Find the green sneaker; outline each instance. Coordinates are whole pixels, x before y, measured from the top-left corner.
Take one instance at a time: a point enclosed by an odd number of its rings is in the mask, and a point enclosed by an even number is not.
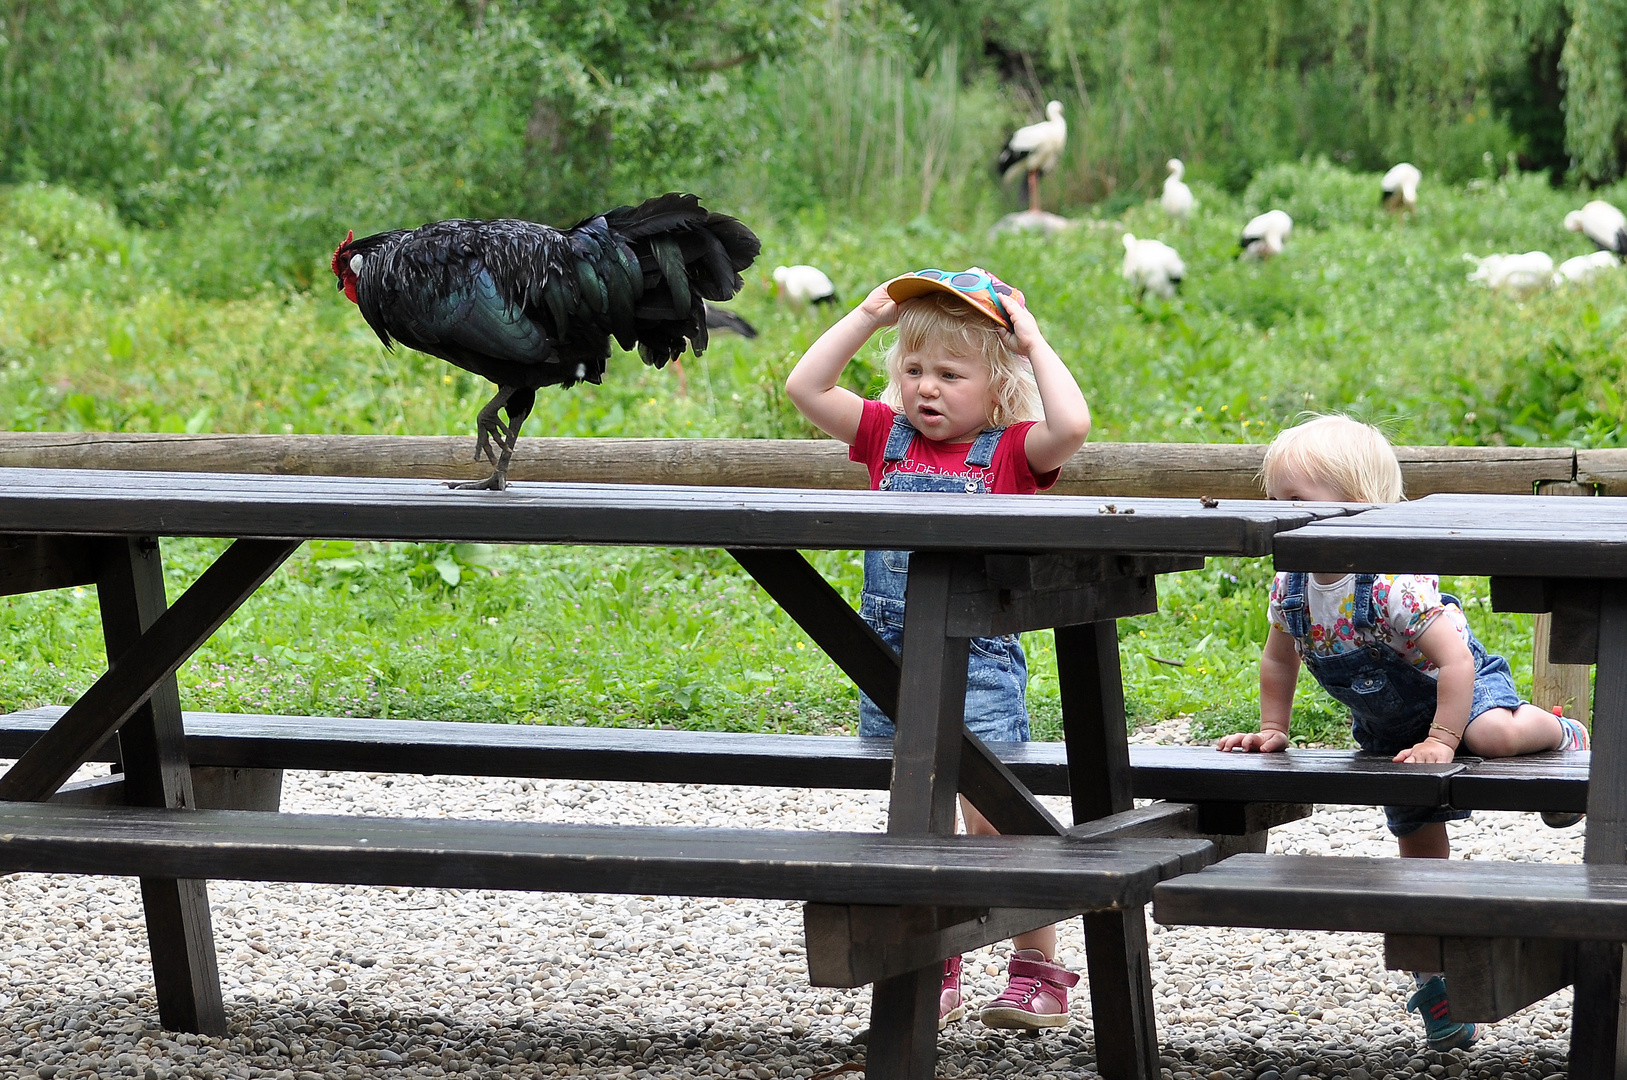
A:
[[[1474,1023],[1455,1022],[1452,1018],[1444,980],[1440,975],[1433,975],[1407,999],[1406,1010],[1419,1012],[1425,1026],[1427,1043],[1431,1050],[1442,1051],[1453,1049],[1465,1049],[1474,1044],[1478,1036],[1478,1025]]]

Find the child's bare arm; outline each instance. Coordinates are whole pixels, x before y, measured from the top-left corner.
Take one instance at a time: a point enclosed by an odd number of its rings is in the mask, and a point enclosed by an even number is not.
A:
[[[1445,616],[1436,618],[1417,639],[1418,648],[1439,668],[1436,713],[1427,737],[1419,743],[1395,756],[1396,762],[1451,762],[1471,717],[1476,669],[1473,655],[1456,628]]]
[[[1261,728],[1258,733],[1235,733],[1222,739],[1216,748],[1223,751],[1237,750],[1267,752],[1283,751],[1289,744],[1289,727],[1292,703],[1300,662],[1291,637],[1274,626],[1269,632],[1261,661],[1260,688]]]
[[[857,436],[864,408],[864,399],[836,383],[846,366],[876,331],[897,322],[897,305],[887,294],[884,286],[877,286],[861,304],[828,329],[805,354],[787,379],[786,390],[793,403],[814,425],[833,437],[851,445]]]
[[[1082,446],[1090,431],[1091,419],[1088,405],[1074,377],[1042,335],[1032,314],[1021,304],[1009,301],[1005,307],[1013,325],[1018,351],[1029,358],[1036,378],[1045,418],[1029,429],[1024,446],[1030,469],[1038,475],[1060,467]]]

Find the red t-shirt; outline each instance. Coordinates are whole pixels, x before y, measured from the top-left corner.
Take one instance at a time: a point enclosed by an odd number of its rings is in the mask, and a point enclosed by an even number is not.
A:
[[[1035,422],[1025,421],[1010,425],[1000,439],[989,468],[967,466],[965,459],[973,443],[941,443],[930,440],[917,433],[910,443],[903,460],[884,464],[885,450],[895,414],[891,407],[880,401],[866,401],[855,441],[850,448],[850,460],[865,464],[869,470],[872,490],[878,490],[884,474],[894,472],[935,474],[982,480],[988,492],[999,494],[1030,494],[1053,486],[1060,473],[1059,469],[1036,476],[1031,469],[1025,450],[1026,434]]]

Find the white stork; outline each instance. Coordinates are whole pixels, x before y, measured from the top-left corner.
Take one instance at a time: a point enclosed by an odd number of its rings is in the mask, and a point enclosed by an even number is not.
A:
[[[809,305],[840,303],[832,280],[822,271],[805,263],[789,266],[778,266],[771,272],[779,296],[792,307],[800,309]]]
[[[997,167],[1004,180],[1009,181],[1023,173],[1027,174],[1030,211],[1036,213],[1040,210],[1038,191],[1038,177],[1054,168],[1060,160],[1066,142],[1067,130],[1060,101],[1052,100],[1046,107],[1047,120],[1020,128],[1013,133],[998,158]]]
[[[1627,217],[1616,206],[1601,200],[1594,200],[1586,203],[1581,210],[1569,212],[1564,219],[1565,229],[1575,232],[1581,232],[1601,250],[1610,251],[1622,256],[1627,256]]]
[[[1519,254],[1495,254],[1479,258],[1466,253],[1463,259],[1475,264],[1476,269],[1467,275],[1468,280],[1480,282],[1493,291],[1506,292],[1521,298],[1551,286],[1553,280],[1554,265],[1551,257],[1546,252],[1533,251]]]
[[[1170,217],[1183,221],[1187,219],[1194,204],[1194,199],[1190,187],[1184,183],[1184,164],[1179,158],[1170,158],[1166,166],[1170,175],[1164,181],[1160,202],[1163,209]]]
[[[1411,164],[1404,162],[1393,166],[1381,179],[1381,202],[1389,210],[1397,214],[1415,210],[1417,203],[1417,190],[1422,178],[1421,171]]]
[[[1127,233],[1123,236],[1125,254],[1121,276],[1141,295],[1149,292],[1166,300],[1174,297],[1185,274],[1184,262],[1173,248],[1157,240],[1136,238],[1133,234]]]
[[[1285,211],[1273,209],[1255,217],[1245,225],[1240,237],[1241,257],[1265,260],[1282,252],[1286,238],[1291,232],[1293,224],[1291,217]]]
[[[1554,287],[1569,285],[1586,285],[1602,274],[1615,270],[1621,265],[1619,257],[1613,252],[1601,250],[1567,259],[1559,265],[1553,276]]]

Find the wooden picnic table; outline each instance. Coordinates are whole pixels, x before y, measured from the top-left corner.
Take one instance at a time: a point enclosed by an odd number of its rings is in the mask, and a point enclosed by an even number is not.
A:
[[[0,778],[0,864],[11,870],[141,873],[161,1019],[166,1027],[218,1032],[224,1025],[205,883],[206,876],[533,888],[648,891],[650,879],[698,895],[781,896],[809,900],[808,927],[875,981],[868,1060],[872,1075],[924,1080],[934,1074],[941,957],[1084,911],[1099,1068],[1105,1077],[1152,1080],[1159,1069],[1142,905],[1156,879],[1195,869],[1214,850],[1201,839],[1146,839],[1145,823],[1069,831],[961,724],[969,637],[1055,627],[1072,807],[1076,826],[1133,811],[1115,619],[1156,611],[1156,574],[1200,567],[1206,555],[1263,556],[1279,533],[1347,509],[1254,502],[993,496],[606,485],[515,485],[503,493],[450,490],[431,481],[0,469],[0,595],[96,583],[111,666]],[[714,831],[398,822],[196,809],[174,672],[307,539],[724,547],[896,724],[887,836],[873,839]],[[913,550],[902,655],[885,644],[797,550],[869,548]],[[124,808],[41,805],[115,732],[124,774]],[[170,606],[166,606],[158,537],[229,537],[234,543]],[[957,793],[966,795],[1006,836],[954,837]]]
[[[1627,858],[1627,501],[1616,499],[1529,499],[1521,496],[1432,495],[1420,500],[1377,508],[1346,518],[1325,519],[1277,540],[1274,556],[1278,569],[1327,572],[1420,572],[1491,577],[1492,604],[1499,610],[1553,613],[1552,654],[1556,663],[1597,663],[1584,856],[1589,869],[1584,888],[1570,888],[1560,872],[1549,895],[1522,893],[1524,925],[1557,937],[1565,908],[1580,897],[1595,905],[1594,924],[1601,939],[1576,945],[1570,1068],[1571,1079],[1616,1077],[1627,1064],[1627,1026],[1621,1025],[1622,933],[1604,918]],[[1353,887],[1372,903],[1372,881]]]

